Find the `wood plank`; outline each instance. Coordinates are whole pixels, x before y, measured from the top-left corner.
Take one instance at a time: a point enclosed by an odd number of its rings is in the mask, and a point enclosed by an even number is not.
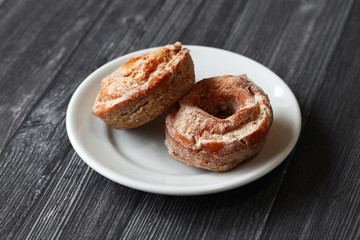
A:
[[[0,54],[1,58],[0,65],[0,123],[0,153],[4,148],[6,144],[21,124],[25,118],[47,90],[65,62],[70,58],[72,53],[93,24],[101,10],[105,7],[106,1],[99,3],[95,1],[61,1],[9,1],[0,8],[0,39],[2,39],[0,47]]]
[[[3,6],[6,0],[0,0],[0,7]]]
[[[264,239],[287,239],[295,237],[301,239],[360,239],[360,224],[359,220],[360,212],[359,204],[360,200],[359,188],[360,170],[359,164],[360,124],[360,113],[358,109],[360,102],[359,94],[360,86],[358,82],[360,75],[360,51],[358,47],[360,40],[360,1],[356,1],[352,8],[350,16],[346,23],[344,31],[328,66],[324,78],[324,83],[317,93],[317,98],[312,103],[312,110],[298,148],[273,208],[262,237]]]
[[[348,12],[351,2],[343,2],[339,4],[334,1],[325,3],[317,2],[312,11],[303,17],[303,9],[309,3],[283,4],[260,4],[254,1],[243,2],[219,1],[215,4],[186,1],[111,2],[94,26],[61,69],[24,121],[0,156],[0,168],[8,174],[0,176],[0,180],[3,184],[0,188],[0,215],[6,217],[0,220],[0,235],[12,238],[89,238],[138,238],[150,236],[157,239],[182,238],[184,236],[190,239],[224,237],[235,239],[241,237],[255,239],[261,237],[270,212],[283,176],[284,165],[265,177],[247,186],[223,193],[208,196],[190,197],[171,197],[144,193],[113,183],[90,170],[71,149],[66,135],[64,119],[68,101],[76,87],[89,73],[112,58],[133,50],[180,40],[188,44],[205,44],[228,48],[255,58],[263,63],[279,67],[279,73],[289,84],[297,84],[292,78],[295,74],[288,65],[284,68],[277,64],[287,57],[300,66],[297,70],[305,74],[311,63],[299,64],[308,60],[311,52],[316,52],[320,43],[331,39],[327,46],[332,50],[335,46]],[[322,62],[320,68],[326,70],[328,51],[318,51],[313,60]],[[316,44],[306,39],[309,35],[305,34],[296,39],[292,31],[317,35]],[[328,14],[335,5],[339,12],[324,22],[321,14]],[[294,89],[304,104],[303,94],[310,89]],[[315,76],[301,83],[300,87],[306,87],[310,81],[320,81]],[[297,19],[306,19],[308,24],[298,24]],[[321,35],[325,24],[337,27],[326,29]],[[308,97],[315,99],[315,92],[311,92]],[[292,57],[291,51],[302,53]],[[286,26],[286,32],[276,26]],[[310,112],[311,106],[305,105],[305,109]],[[315,88],[320,89],[321,83]],[[216,35],[213,31],[220,31]]]

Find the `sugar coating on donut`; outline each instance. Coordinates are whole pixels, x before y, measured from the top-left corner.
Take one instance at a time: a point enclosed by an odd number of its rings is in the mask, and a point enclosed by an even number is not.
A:
[[[165,111],[190,89],[193,84],[195,79],[194,70],[194,66],[188,49],[182,47],[182,43],[178,42],[173,45],[168,45],[145,54],[132,58],[126,63],[101,81],[101,89],[96,99],[92,109],[93,114],[101,118],[107,123],[113,127],[118,129],[135,128],[153,119]]]
[[[195,84],[192,89],[174,106],[170,110],[166,118],[166,138],[165,143],[168,148],[169,154],[175,158],[184,162],[189,165],[214,171],[228,171],[237,165],[242,161],[255,155],[261,148],[272,123],[273,118],[273,114],[269,99],[262,89],[244,75],[236,76],[227,75],[205,79]]]

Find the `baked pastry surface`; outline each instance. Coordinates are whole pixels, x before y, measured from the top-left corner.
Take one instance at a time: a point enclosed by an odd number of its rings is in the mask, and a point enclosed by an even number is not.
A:
[[[135,128],[148,122],[160,115],[165,111],[187,92],[189,91],[195,81],[194,66],[188,49],[182,47],[181,42],[177,42],[173,45],[168,45],[140,56],[134,57],[114,72],[102,80],[101,85],[101,89],[96,99],[92,109],[94,115],[99,117],[112,127],[119,129]]]
[[[260,87],[248,79],[246,75],[234,76],[227,75],[205,79],[195,84],[192,89],[171,108],[166,118],[166,138],[165,143],[171,156],[187,164],[187,165],[214,171],[227,171],[233,168],[242,161],[253,156],[260,151],[273,120],[273,112],[268,97]]]

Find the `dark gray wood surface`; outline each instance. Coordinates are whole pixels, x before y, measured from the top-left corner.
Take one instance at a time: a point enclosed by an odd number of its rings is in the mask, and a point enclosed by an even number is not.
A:
[[[50,0],[0,0],[0,239],[259,239],[360,239],[360,233],[360,44],[360,0],[321,0],[317,1],[259,0],[178,1],[172,0],[139,1]],[[72,94],[84,78],[97,68],[114,58],[133,51],[174,42],[178,40],[186,44],[211,46],[237,52],[264,64],[280,76],[292,89],[300,104],[303,120],[301,137],[292,153],[279,167],[261,179],[242,187],[222,193],[192,197],[164,196],[137,191],[112,182],[93,171],[76,154],[68,139],[65,126],[66,109]]]

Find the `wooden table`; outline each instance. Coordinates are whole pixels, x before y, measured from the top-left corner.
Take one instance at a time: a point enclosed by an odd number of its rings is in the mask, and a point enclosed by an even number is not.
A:
[[[196,239],[360,239],[360,233],[360,0],[301,1],[275,0],[267,1],[251,0],[186,1],[167,0],[144,1],[46,0],[0,0],[0,235],[0,239]],[[211,195],[180,197],[159,195],[137,191],[110,181],[89,168],[74,151],[67,137],[65,120],[68,103],[77,86],[94,70],[114,58],[136,50],[172,43],[178,40],[186,44],[210,46],[230,50],[258,61],[277,73],[292,89],[300,104],[303,122],[301,135],[297,145],[288,158],[276,169],[257,181],[230,191]]]

